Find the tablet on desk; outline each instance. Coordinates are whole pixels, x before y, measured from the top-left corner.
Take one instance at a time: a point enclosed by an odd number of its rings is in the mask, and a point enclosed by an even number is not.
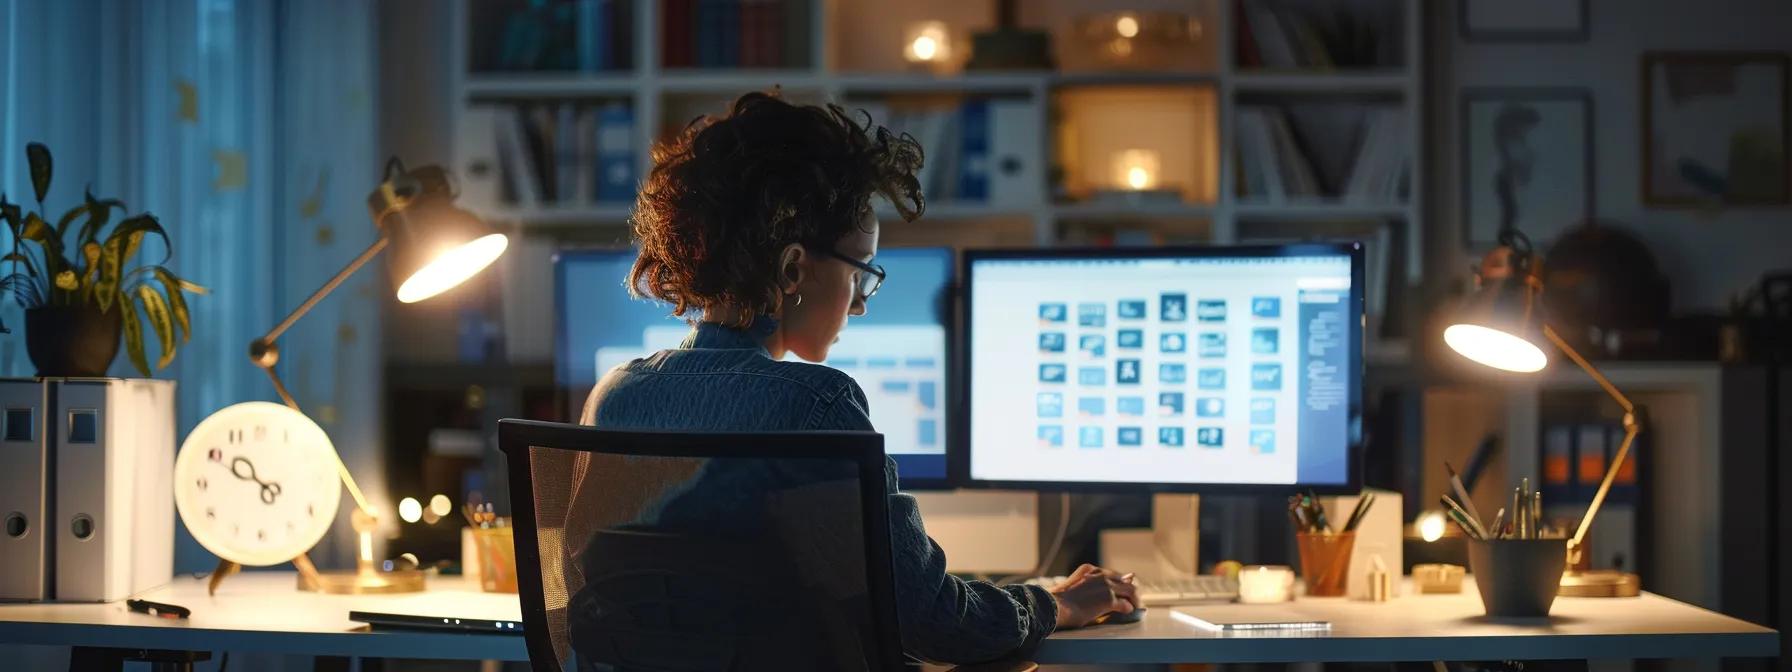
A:
[[[395,597],[367,605],[367,609],[349,611],[349,620],[368,624],[376,628],[395,628],[519,634],[523,633],[519,597],[514,594],[455,592],[435,592]]]
[[[1309,635],[1329,631],[1332,625],[1329,620],[1317,619],[1280,605],[1221,605],[1182,607],[1172,610],[1172,614],[1177,620],[1205,629],[1230,634],[1255,634],[1268,637]]]

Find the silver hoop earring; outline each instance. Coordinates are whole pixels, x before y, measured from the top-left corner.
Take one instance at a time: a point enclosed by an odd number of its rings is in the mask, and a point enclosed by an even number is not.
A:
[[[803,298],[801,294],[796,294],[795,299],[794,306],[799,306],[802,304]]]

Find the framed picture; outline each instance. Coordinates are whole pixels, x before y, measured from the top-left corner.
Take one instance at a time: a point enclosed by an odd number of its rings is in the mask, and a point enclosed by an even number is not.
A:
[[[1458,9],[1460,37],[1466,42],[1479,43],[1585,42],[1590,34],[1590,0],[1460,0]]]
[[[1643,202],[1649,206],[1686,207],[1715,202],[1728,205],[1765,206],[1792,204],[1792,190],[1789,186],[1788,155],[1792,153],[1788,132],[1788,57],[1785,53],[1699,52],[1646,52],[1642,58]]]
[[[1462,89],[1459,128],[1461,218],[1465,243],[1478,250],[1493,246],[1502,227],[1512,226],[1524,233],[1539,249],[1563,230],[1594,216],[1594,181],[1593,100],[1590,91],[1580,88],[1471,88]]]

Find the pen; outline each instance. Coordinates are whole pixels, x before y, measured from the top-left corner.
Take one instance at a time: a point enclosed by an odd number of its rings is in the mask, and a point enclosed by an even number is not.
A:
[[[1440,500],[1449,513],[1462,518],[1458,522],[1468,528],[1473,538],[1484,539],[1488,536],[1479,522],[1470,517],[1462,507],[1448,496],[1444,495]]]
[[[1541,530],[1541,492],[1535,492],[1531,504],[1531,510],[1533,534],[1538,537],[1542,537]]]
[[[127,607],[133,612],[142,613],[161,618],[176,619],[185,619],[190,617],[190,610],[182,606],[135,599],[126,600]]]
[[[1502,508],[1496,512],[1496,516],[1493,522],[1493,527],[1491,533],[1495,539],[1503,538],[1503,521],[1505,517],[1505,513],[1506,509]]]
[[[1475,529],[1471,521],[1468,520],[1459,507],[1453,507],[1446,511],[1447,516],[1459,526],[1467,537],[1479,540],[1484,539],[1484,536],[1478,533]]]
[[[1449,476],[1452,489],[1467,515],[1478,523],[1481,519],[1464,485],[1451,465],[1446,461],[1444,465]]]

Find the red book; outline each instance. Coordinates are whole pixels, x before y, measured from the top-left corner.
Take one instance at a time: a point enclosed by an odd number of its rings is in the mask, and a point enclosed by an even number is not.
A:
[[[740,51],[737,62],[741,68],[761,68],[760,59],[759,31],[757,27],[759,23],[760,4],[754,0],[739,0],[740,6],[739,39]]]
[[[1238,0],[1235,4],[1234,16],[1236,27],[1237,51],[1237,66],[1241,68],[1258,68],[1262,66],[1262,58],[1247,16],[1244,5],[1244,0]]]
[[[762,45],[765,51],[765,65],[769,68],[777,68],[789,65],[782,62],[785,49],[784,40],[788,38],[782,33],[785,29],[783,24],[786,11],[783,5],[786,0],[764,0],[765,12],[762,27]],[[794,36],[787,39],[801,39]]]
[[[692,41],[694,0],[662,0],[662,68],[680,68],[692,66],[693,45]]]

